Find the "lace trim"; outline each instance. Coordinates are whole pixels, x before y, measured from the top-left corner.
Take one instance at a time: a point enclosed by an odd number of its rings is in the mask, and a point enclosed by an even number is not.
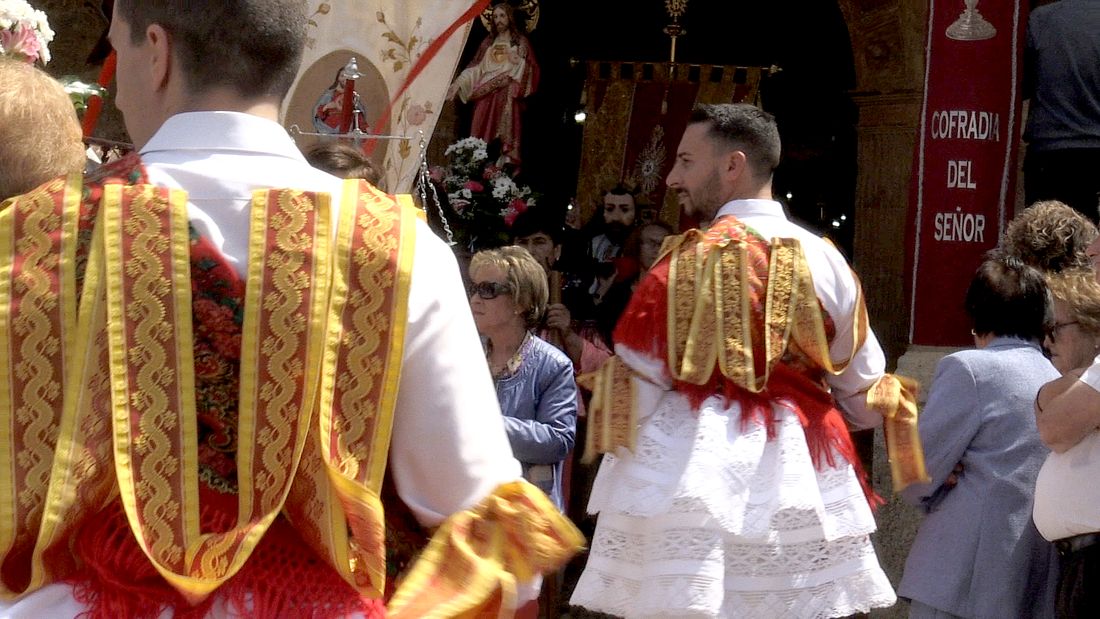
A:
[[[695,416],[689,412],[690,401],[679,393],[668,393],[642,426],[635,451],[606,456],[595,484],[589,510],[601,512],[587,565],[572,602],[594,610],[629,617],[661,616],[810,617],[843,616],[895,603],[896,595],[878,564],[869,535],[876,527],[853,466],[837,456],[837,466],[814,467],[799,418],[786,409],[774,407],[776,433],[770,441],[762,424],[750,424],[743,432],[737,403],[724,410],[716,397],[706,401]]]

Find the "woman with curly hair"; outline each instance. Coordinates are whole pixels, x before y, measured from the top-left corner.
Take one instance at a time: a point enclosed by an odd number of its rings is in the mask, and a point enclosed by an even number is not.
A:
[[[1087,247],[1100,233],[1097,228],[1089,219],[1064,203],[1052,200],[1036,202],[1013,219],[1008,225],[1001,243],[1004,252],[1019,259],[1026,264],[1047,273],[1054,273],[1070,268],[1089,267],[1090,263],[1084,251]]]

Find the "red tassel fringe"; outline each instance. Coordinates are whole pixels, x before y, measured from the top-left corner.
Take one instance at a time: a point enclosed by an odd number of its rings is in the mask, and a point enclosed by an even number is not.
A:
[[[68,580],[74,585],[76,599],[89,607],[81,616],[88,619],[155,618],[168,608],[175,619],[198,619],[207,615],[216,601],[226,606],[235,616],[260,618],[295,617],[326,619],[360,613],[369,618],[385,618],[385,608],[382,600],[364,599],[329,566],[311,551],[284,518],[278,517],[243,568],[214,594],[197,606],[192,606],[161,577],[141,550],[131,531],[120,501],[116,500],[84,524],[76,535],[74,550],[82,568]],[[235,518],[223,511],[210,509],[204,504],[202,522],[204,531],[224,531],[234,524]]]

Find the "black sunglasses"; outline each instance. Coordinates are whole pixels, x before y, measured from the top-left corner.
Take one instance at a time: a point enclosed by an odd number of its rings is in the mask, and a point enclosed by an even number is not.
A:
[[[490,300],[511,291],[511,285],[503,283],[485,281],[472,284],[469,288],[469,296],[474,296],[475,294],[483,300]]]

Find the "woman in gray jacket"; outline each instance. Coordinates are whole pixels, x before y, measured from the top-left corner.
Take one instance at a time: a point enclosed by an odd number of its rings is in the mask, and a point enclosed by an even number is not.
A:
[[[1038,388],[1059,375],[1043,354],[1039,345],[1052,322],[1052,301],[1042,273],[1013,258],[991,257],[978,268],[966,294],[966,310],[972,321],[975,348],[946,356],[939,364],[918,424],[931,483],[907,487],[901,497],[926,512],[908,557],[898,594],[911,600],[910,617],[1029,618],[1052,616],[1056,563],[1054,547],[1039,535],[1031,519],[1035,478],[1048,451],[1040,441],[1032,409]]]

